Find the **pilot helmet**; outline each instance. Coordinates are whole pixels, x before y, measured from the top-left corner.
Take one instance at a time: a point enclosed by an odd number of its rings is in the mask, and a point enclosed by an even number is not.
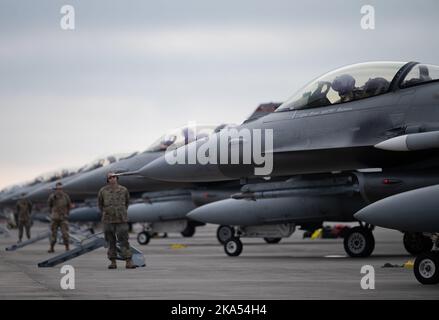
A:
[[[332,89],[336,91],[341,95],[345,95],[353,91],[353,90],[355,86],[355,80],[352,76],[348,74],[344,74],[344,75],[337,76],[334,80],[331,85]]]

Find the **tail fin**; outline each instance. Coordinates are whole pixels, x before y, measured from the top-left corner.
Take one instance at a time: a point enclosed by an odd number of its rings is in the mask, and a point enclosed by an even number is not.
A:
[[[248,122],[253,121],[266,115],[275,111],[282,103],[275,102],[272,102],[268,103],[264,103],[259,105],[256,109],[243,123],[247,123]]]

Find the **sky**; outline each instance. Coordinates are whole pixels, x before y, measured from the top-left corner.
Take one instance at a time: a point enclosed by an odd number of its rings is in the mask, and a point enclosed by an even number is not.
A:
[[[439,65],[438,0],[403,1],[399,0],[359,1],[224,0],[220,1],[196,0],[171,1],[97,0],[0,0],[0,189],[8,185],[28,180],[51,170],[81,166],[100,156],[145,149],[165,132],[193,121],[202,124],[241,123],[260,103],[284,101],[311,80],[328,71],[348,64],[376,60],[417,61]],[[64,15],[60,11],[64,5],[72,5],[75,11],[75,30],[63,30],[59,24]],[[372,5],[375,10],[375,30],[365,30],[360,26],[363,5]]]

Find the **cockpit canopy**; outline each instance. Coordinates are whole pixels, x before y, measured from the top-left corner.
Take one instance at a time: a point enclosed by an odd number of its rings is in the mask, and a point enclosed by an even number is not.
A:
[[[101,167],[104,167],[116,162],[130,158],[138,154],[138,152],[134,152],[130,153],[126,153],[116,154],[110,155],[106,157],[101,157],[80,168],[77,172],[82,173],[90,171]]]
[[[405,88],[414,86],[428,82],[439,80],[439,66],[424,64],[416,64],[404,78],[400,86],[401,88]]]
[[[215,132],[218,127],[209,125],[196,125],[192,126],[187,126],[175,129],[167,133],[162,136],[149,147],[145,152],[157,152],[176,149],[191,142],[205,138]]]
[[[280,106],[277,111],[297,110],[325,106],[367,98],[388,92],[391,83],[397,73],[406,63],[404,62],[368,62],[343,67],[330,72],[312,81],[299,91],[291,98]]]
[[[72,170],[66,169],[61,169],[59,170],[53,171],[43,174],[35,179],[39,181],[42,182],[52,182],[66,177],[72,174]]]

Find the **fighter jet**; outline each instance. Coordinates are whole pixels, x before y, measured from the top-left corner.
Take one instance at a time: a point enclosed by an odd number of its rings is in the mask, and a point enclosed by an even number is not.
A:
[[[87,199],[87,203],[71,211],[69,220],[74,222],[87,221],[98,222],[102,217],[96,205],[96,197],[99,189],[106,184],[106,177],[108,172],[113,172],[118,175],[120,184],[128,188],[134,201],[128,210],[129,223],[148,223],[144,230],[138,234],[138,240],[140,244],[147,244],[151,238],[151,234],[159,232],[180,232],[184,236],[192,236],[195,232],[195,227],[205,224],[188,220],[185,215],[196,206],[193,197],[198,197],[187,188],[195,187],[192,183],[168,182],[159,181],[129,174],[164,154],[166,150],[172,150],[193,141],[205,138],[224,126],[197,125],[199,126],[187,126],[175,129],[162,136],[143,152],[108,166],[82,174],[64,184],[64,190],[73,197]],[[201,198],[208,202],[227,197],[236,190],[230,192],[218,188],[205,193]]]
[[[408,172],[404,173],[392,172],[357,172],[313,174],[295,176],[285,181],[257,183],[243,186],[239,192],[226,199],[199,207],[188,213],[188,218],[201,222],[221,225],[219,232],[225,235],[224,250],[228,256],[237,256],[241,254],[243,245],[240,239],[244,237],[255,237],[264,238],[269,243],[279,242],[281,238],[288,237],[300,226],[303,230],[314,230],[320,227],[323,222],[355,222],[354,214],[371,203],[395,194],[425,186],[434,185],[439,182],[439,171],[434,172]],[[366,257],[373,253],[375,242],[373,235],[373,224],[368,223],[347,230],[344,235],[344,248],[347,254],[352,257]],[[417,254],[432,246],[432,242],[419,237],[408,229],[399,229],[405,233],[403,239],[406,250],[413,254]]]
[[[136,155],[138,152],[132,152],[130,153],[113,154],[103,157],[99,157],[91,162],[86,164],[78,169],[64,169],[55,171],[41,176],[40,181],[42,182],[36,186],[36,187],[26,191],[26,197],[34,203],[43,203],[45,204],[50,194],[55,186],[55,182],[60,182],[64,185],[70,181],[77,178],[77,177],[94,171],[100,168],[104,168],[119,161],[130,158]],[[78,195],[74,193],[70,196],[73,201],[83,200],[84,199],[83,195]]]
[[[358,220],[386,228],[409,231],[417,237],[423,244],[423,252],[416,257],[414,267],[414,273],[417,280],[423,284],[435,284],[439,283],[439,219],[438,211],[439,205],[439,184],[401,193],[384,199],[367,206],[354,215]]]
[[[168,181],[219,181],[238,178],[243,179],[256,176],[264,164],[252,157],[250,162],[245,162],[245,146],[254,156],[255,146],[250,133],[272,130],[273,136],[271,145],[268,135],[262,137],[258,151],[265,157],[272,155],[272,170],[263,174],[272,177],[331,173],[338,172],[351,177],[350,191],[359,193],[361,199],[339,211],[338,220],[345,212],[352,218],[355,209],[393,194],[437,183],[439,152],[439,108],[439,67],[415,62],[368,62],[344,67],[328,73],[309,83],[274,112],[254,121],[239,125],[237,134],[224,131],[210,137],[208,141],[214,151],[207,162],[169,164],[170,156],[157,159],[138,171],[141,176]],[[287,204],[278,199],[272,201],[264,200],[267,215],[259,219],[255,218],[252,223],[271,223],[300,222],[308,217],[326,219],[321,213],[326,211],[332,220],[333,210],[352,200],[331,203],[327,196],[319,198],[320,203],[310,200],[314,194],[308,190]],[[237,210],[256,216],[265,210],[256,211],[256,205],[241,199],[235,199],[213,204],[195,210],[190,216],[202,220],[213,219],[227,208],[229,213]],[[371,225],[367,224],[356,228],[345,238],[345,248],[351,256],[367,256],[374,244]],[[368,199],[363,190],[367,190],[368,184],[375,179],[375,175],[364,175],[361,180],[356,172],[366,170],[381,172],[382,186],[377,190],[375,200]],[[203,153],[206,146],[199,142],[194,142],[175,151],[171,156],[184,159],[193,154]],[[244,225],[250,221],[241,220],[241,214],[236,216],[235,225]],[[237,154],[239,161],[230,161],[232,153]],[[325,187],[338,189],[337,182]],[[423,240],[416,239],[415,243],[422,246]],[[433,180],[424,180],[430,173]],[[226,141],[225,147],[221,148],[221,141]],[[216,223],[226,222],[224,217]],[[280,192],[277,188],[272,195]],[[295,188],[290,182],[290,190]],[[388,193],[386,187],[394,191]],[[336,176],[328,179],[338,180]],[[301,215],[301,211],[309,213]]]
[[[209,126],[197,125],[178,128],[164,135],[144,152],[130,159],[117,163],[112,166],[82,175],[66,184],[63,188],[70,194],[80,194],[84,197],[96,196],[99,190],[105,183],[105,177],[108,172],[116,172],[120,179],[119,183],[127,187],[135,201],[128,207],[128,218],[131,223],[146,223],[144,230],[139,233],[137,239],[140,244],[147,244],[150,240],[151,234],[159,232],[179,232],[186,237],[192,236],[195,232],[195,228],[204,224],[197,221],[188,220],[186,216],[191,210],[201,205],[227,198],[241,188],[238,180],[218,183],[213,182],[197,184],[183,182],[167,182],[150,179],[131,174],[148,163],[170,151],[174,150],[181,146],[196,140],[204,140],[211,134],[231,125]],[[70,221],[85,221],[91,218],[96,222],[100,220],[100,211],[93,205],[87,205],[71,211]],[[253,113],[246,120],[251,121],[274,111],[281,103],[267,103],[259,105]]]
[[[170,165],[164,157],[157,159],[138,171],[142,176],[167,181],[217,181],[255,176],[257,165],[252,158],[252,163],[246,165],[241,156],[239,164],[221,161],[221,152],[228,152],[229,156],[239,145],[241,150],[252,141],[240,133],[248,129],[252,134],[257,130],[273,130],[273,146],[264,149],[268,144],[262,140],[262,154],[273,154],[273,170],[266,176],[285,176],[301,174],[362,169],[366,168],[399,169],[429,167],[436,165],[439,155],[439,151],[424,143],[428,141],[434,145],[434,136],[425,135],[407,137],[412,134],[430,132],[439,129],[438,89],[439,67],[411,62],[370,62],[347,66],[328,73],[307,84],[274,112],[253,121],[244,123],[236,128],[239,132],[237,136],[229,139],[226,150],[219,149],[214,160],[206,164],[202,163]],[[205,141],[198,141],[175,151],[181,154],[196,154]],[[211,143],[218,144],[222,136],[231,134],[226,129],[210,137]],[[392,149],[405,148],[414,151],[394,153]]]

